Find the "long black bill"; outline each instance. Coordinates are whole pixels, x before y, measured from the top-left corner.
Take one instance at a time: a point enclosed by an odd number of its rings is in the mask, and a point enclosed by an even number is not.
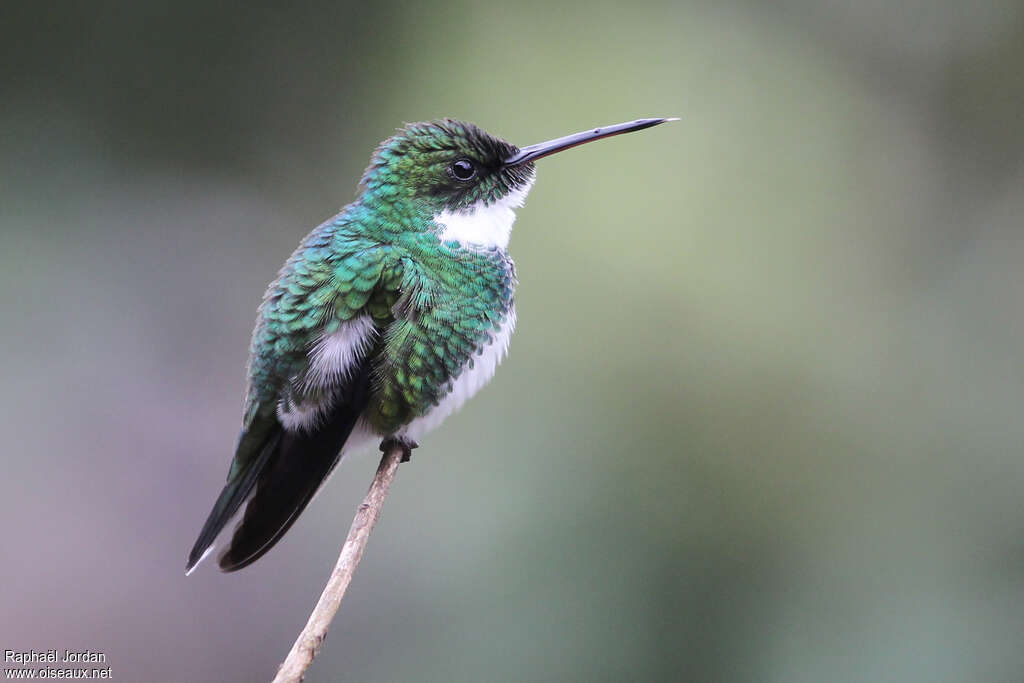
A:
[[[514,166],[533,161],[552,154],[599,139],[652,127],[670,121],[679,120],[676,118],[646,118],[604,127],[592,129],[544,142],[527,146],[521,149],[515,154],[504,160],[505,166]]]

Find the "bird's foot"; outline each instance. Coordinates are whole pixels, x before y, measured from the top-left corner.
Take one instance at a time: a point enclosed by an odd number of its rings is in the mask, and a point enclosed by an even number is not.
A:
[[[400,462],[408,462],[411,460],[412,450],[418,447],[418,442],[403,436],[391,436],[384,439],[379,447],[382,452],[387,452],[393,448],[397,447],[402,449],[402,456]]]

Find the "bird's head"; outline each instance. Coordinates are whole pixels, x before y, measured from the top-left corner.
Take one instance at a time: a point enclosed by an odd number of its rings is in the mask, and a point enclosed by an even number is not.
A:
[[[520,151],[514,145],[489,134],[473,124],[452,119],[407,124],[378,147],[362,179],[361,186],[390,200],[411,199],[428,206],[434,212],[467,210],[477,205],[491,205],[514,192],[520,192],[525,197],[535,175],[533,163],[528,162],[509,166],[504,161]]]
[[[442,237],[480,244],[506,246],[514,215],[511,210],[522,206],[535,178],[534,160],[591,141],[652,126],[671,119],[644,119],[586,131],[520,149],[470,123],[447,118],[433,121],[407,124],[379,146],[361,180],[360,189],[363,194],[389,206],[411,206],[423,209],[433,217],[434,225],[443,231]]]

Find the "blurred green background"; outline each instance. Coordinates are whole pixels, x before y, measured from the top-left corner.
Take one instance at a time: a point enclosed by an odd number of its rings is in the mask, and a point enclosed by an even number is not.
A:
[[[250,570],[223,576],[207,565],[186,580],[184,558],[222,483],[238,428],[249,333],[264,286],[304,234],[350,199],[372,149],[404,121],[462,117],[520,145],[641,116],[681,116],[682,121],[547,158],[511,241],[520,274],[518,332],[493,384],[424,442],[404,467],[310,681],[1016,681],[1024,679],[1024,106],[1024,6],[1019,2],[750,2],[296,3],[279,5],[142,2],[5,3],[0,13],[0,419],[4,435],[0,489],[4,558],[0,566],[0,649],[100,649],[119,681],[254,681],[270,679],[319,594],[378,458],[350,458],[281,544]]]

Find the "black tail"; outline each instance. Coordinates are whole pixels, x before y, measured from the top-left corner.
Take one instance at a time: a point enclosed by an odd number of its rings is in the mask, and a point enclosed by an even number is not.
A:
[[[229,478],[213,507],[190,553],[186,567],[186,575],[190,573],[210,548],[218,535],[253,489],[259,476],[274,455],[278,447],[283,429],[274,417],[259,425],[260,438],[264,443],[255,445],[259,450],[257,456],[236,472],[233,464]],[[251,431],[240,438],[236,456],[236,462],[241,460],[239,454],[253,441],[249,436],[258,436]]]
[[[339,460],[341,450],[356,424],[366,404],[370,373],[365,368],[345,386],[345,396],[336,398],[332,407],[323,415],[319,426],[306,430],[288,431],[278,424],[271,434],[258,458],[233,482],[229,481],[222,492],[190,556],[188,566],[189,571],[200,559],[249,493],[255,488],[229,546],[217,561],[222,571],[229,572],[243,568],[263,556],[286,532],[299,516]]]

